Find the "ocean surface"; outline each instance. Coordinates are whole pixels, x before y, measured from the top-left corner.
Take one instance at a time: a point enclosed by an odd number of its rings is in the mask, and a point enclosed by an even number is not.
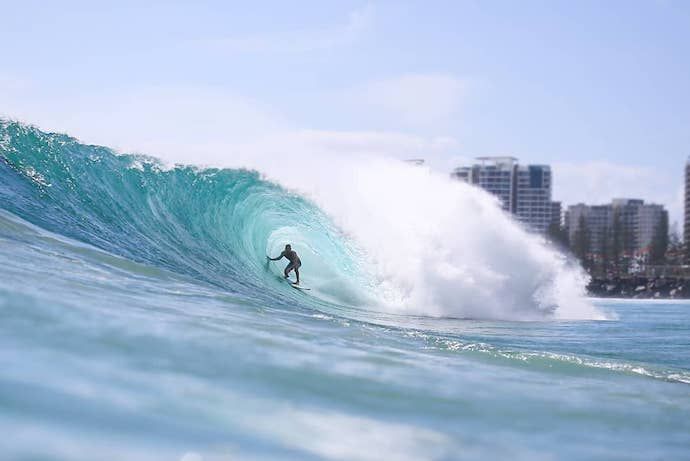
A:
[[[575,320],[560,315],[558,300],[540,304],[541,285],[531,288],[528,296],[495,275],[497,298],[477,297],[466,315],[447,315],[449,306],[462,306],[472,290],[449,291],[440,299],[401,294],[417,304],[396,310],[375,297],[379,291],[396,291],[396,279],[376,279],[383,273],[361,267],[368,249],[336,222],[338,218],[304,196],[245,169],[162,168],[153,158],[125,155],[15,122],[0,121],[0,433],[0,460],[344,460],[567,459],[690,460],[690,303],[681,301],[582,300],[593,307]],[[266,263],[265,254],[275,255],[290,241],[303,258],[302,282],[312,291],[295,291],[280,277],[284,263]],[[514,257],[485,261],[495,271],[517,264],[524,272],[519,253]],[[481,316],[481,302],[487,302],[487,317]]]

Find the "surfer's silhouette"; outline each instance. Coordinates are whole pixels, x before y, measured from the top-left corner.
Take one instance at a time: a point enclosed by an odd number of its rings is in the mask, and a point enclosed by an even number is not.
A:
[[[299,285],[300,281],[299,269],[301,266],[301,261],[299,257],[295,251],[291,249],[291,245],[287,244],[284,251],[276,258],[267,257],[270,261],[275,261],[279,260],[284,257],[290,261],[284,270],[284,274],[285,278],[289,278],[289,274],[293,269],[295,272],[297,281],[293,284]]]

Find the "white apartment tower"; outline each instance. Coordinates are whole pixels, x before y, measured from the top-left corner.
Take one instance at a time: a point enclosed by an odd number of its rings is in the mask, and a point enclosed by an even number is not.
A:
[[[545,165],[530,165],[526,166],[518,166],[516,170],[516,189],[515,193],[516,205],[515,212],[517,219],[530,227],[534,230],[543,233],[547,231],[552,220],[552,177],[550,167]]]
[[[519,165],[516,157],[483,157],[477,158],[479,163],[469,167],[460,167],[455,169],[451,176],[458,179],[480,187],[498,197],[502,205],[503,209],[515,215],[517,220],[536,231],[545,233],[552,221],[552,177],[550,167],[543,165]]]
[[[515,184],[515,169],[517,165],[517,159],[510,157],[481,157],[476,159],[481,162],[470,167],[462,167],[456,168],[452,174],[452,177],[479,186],[499,198],[501,202],[503,209],[510,212],[514,212],[515,206],[515,198],[514,194]]]

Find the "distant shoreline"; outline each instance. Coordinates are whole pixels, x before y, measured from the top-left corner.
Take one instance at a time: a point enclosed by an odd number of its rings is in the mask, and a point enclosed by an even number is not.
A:
[[[588,295],[599,298],[644,299],[690,299],[690,280],[682,278],[668,277],[658,277],[654,278],[634,277],[616,278],[601,278],[593,277],[587,287]]]

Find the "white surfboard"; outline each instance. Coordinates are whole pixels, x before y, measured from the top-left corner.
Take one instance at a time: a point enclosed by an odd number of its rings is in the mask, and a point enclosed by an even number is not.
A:
[[[289,280],[290,279],[286,279],[290,285],[291,286],[296,289],[306,291],[310,290],[311,289],[300,285],[297,285]]]

